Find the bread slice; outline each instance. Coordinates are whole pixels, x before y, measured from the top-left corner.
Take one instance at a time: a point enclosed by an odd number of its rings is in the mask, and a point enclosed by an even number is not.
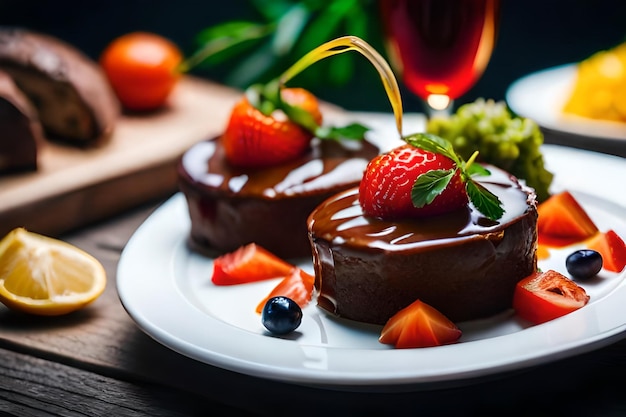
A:
[[[2,132],[0,136],[0,173],[22,171],[37,170],[38,149],[44,144],[43,130],[35,110],[25,95],[17,88],[12,79],[7,73],[0,71],[0,128]]]
[[[47,138],[61,141],[80,146],[89,146],[103,144],[112,133],[120,110],[120,105],[101,68],[98,64],[76,48],[57,38],[25,29],[0,27],[0,70],[7,72],[35,106]]]

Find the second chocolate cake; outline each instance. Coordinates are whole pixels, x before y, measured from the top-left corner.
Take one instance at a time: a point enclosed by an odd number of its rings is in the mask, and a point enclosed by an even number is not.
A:
[[[235,167],[227,162],[219,139],[211,139],[199,143],[190,148],[181,158],[178,167],[179,185],[187,200],[191,222],[190,244],[193,248],[202,252],[209,250],[228,252],[248,243],[254,242],[283,258],[303,257],[312,255],[307,233],[306,220],[311,211],[330,196],[359,184],[364,170],[370,160],[379,153],[379,148],[366,141],[350,141],[344,145],[339,141],[314,139],[308,152],[297,159],[275,166],[255,169]]]

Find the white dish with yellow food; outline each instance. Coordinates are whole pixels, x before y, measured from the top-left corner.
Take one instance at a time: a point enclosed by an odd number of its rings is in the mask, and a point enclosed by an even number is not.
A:
[[[570,97],[575,86],[578,69],[578,64],[568,64],[537,72],[521,78],[513,83],[506,92],[506,101],[511,110],[520,116],[530,118],[536,121],[541,127],[564,133],[585,137],[589,140],[610,141],[617,148],[624,149],[626,145],[626,119],[622,122],[584,117],[565,112],[564,108]]]

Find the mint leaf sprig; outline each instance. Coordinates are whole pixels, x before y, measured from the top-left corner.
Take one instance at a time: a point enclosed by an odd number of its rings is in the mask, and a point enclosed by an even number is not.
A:
[[[339,140],[343,139],[356,140],[363,140],[366,132],[371,130],[367,127],[358,123],[354,123],[339,127],[331,126],[321,126],[317,123],[312,114],[305,110],[301,107],[292,105],[282,100],[280,92],[281,87],[277,79],[264,85],[262,84],[256,84],[249,87],[245,93],[248,100],[252,105],[264,114],[269,116],[276,110],[282,110],[291,121],[299,125],[321,139],[326,139]]]
[[[436,135],[425,133],[418,133],[403,137],[404,141],[411,145],[424,150],[444,155],[454,161],[457,169],[441,170],[433,170],[419,176],[412,188],[411,197],[414,205],[419,208],[431,203],[448,185],[458,170],[465,185],[466,191],[471,202],[483,215],[494,221],[500,219],[504,213],[500,199],[471,177],[475,175],[490,175],[489,171],[481,165],[473,163],[478,155],[477,150],[466,163],[455,151],[452,144],[448,141]]]

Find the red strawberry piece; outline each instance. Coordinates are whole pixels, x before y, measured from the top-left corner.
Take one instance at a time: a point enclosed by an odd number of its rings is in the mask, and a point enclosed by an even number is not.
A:
[[[217,285],[233,285],[283,277],[290,273],[296,267],[285,261],[258,245],[252,243],[220,256],[214,259],[213,266],[212,282]]]
[[[261,313],[266,303],[271,297],[282,296],[289,298],[298,304],[299,308],[303,308],[308,304],[311,299],[314,285],[314,277],[299,268],[294,268],[291,273],[278,283],[276,287],[271,291],[269,295],[262,300],[258,305],[256,309],[256,313]]]
[[[283,112],[276,110],[270,115],[265,114],[255,107],[244,97],[234,106],[226,129],[223,135],[222,140],[227,159],[233,165],[252,168],[265,167],[280,164],[302,155],[309,147],[313,134],[305,128],[290,120]],[[306,90],[299,88],[281,89],[281,96],[283,100],[291,105],[296,106],[311,114],[317,123],[321,125],[322,117],[316,97]]]
[[[461,337],[462,333],[458,327],[444,315],[436,309],[420,300],[417,300],[403,309],[390,318],[383,328],[379,340],[381,343],[394,345],[397,348],[408,348],[431,347],[454,343]]]
[[[543,245],[558,247],[562,247],[585,240],[599,232],[597,227],[584,209],[569,191],[564,191],[550,197],[538,206],[538,221],[537,226],[539,243]]]
[[[536,272],[518,282],[515,289],[513,301],[513,307],[520,317],[534,324],[540,324],[560,317],[581,308],[587,304],[590,298],[584,289],[568,278],[553,269],[543,272]]]
[[[626,244],[616,232],[612,230],[608,230],[607,232],[597,234],[585,243],[587,247],[600,253],[603,259],[603,265],[604,269],[614,272],[621,272],[626,266]]]
[[[411,189],[419,176],[433,170],[442,170],[455,169],[456,165],[451,159],[441,154],[431,152],[407,144],[394,149],[373,159],[366,168],[359,190],[359,200],[365,214],[371,216],[386,219],[427,216],[446,213],[467,206],[468,202],[468,196],[459,172],[457,171],[448,185],[431,203],[419,208],[414,206],[411,196]]]

